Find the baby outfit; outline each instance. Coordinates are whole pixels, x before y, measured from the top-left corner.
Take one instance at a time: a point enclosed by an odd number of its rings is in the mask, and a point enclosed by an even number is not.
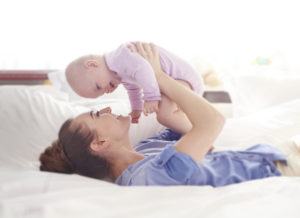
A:
[[[133,110],[143,110],[143,101],[152,101],[161,100],[161,95],[157,81],[152,67],[147,60],[137,53],[133,52],[128,48],[128,44],[123,44],[117,49],[104,55],[106,63],[109,69],[117,74],[121,78],[121,82],[127,90],[132,109]],[[182,59],[160,47],[157,47],[160,57],[160,62],[162,70],[171,77],[178,80],[182,80],[186,82],[190,85],[191,89],[200,95],[202,95],[204,91],[203,81],[194,68]]]

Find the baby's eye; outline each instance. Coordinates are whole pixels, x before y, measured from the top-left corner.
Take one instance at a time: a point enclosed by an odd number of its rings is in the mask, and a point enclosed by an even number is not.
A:
[[[99,90],[101,90],[101,85],[100,87],[97,83],[96,85],[96,89]]]

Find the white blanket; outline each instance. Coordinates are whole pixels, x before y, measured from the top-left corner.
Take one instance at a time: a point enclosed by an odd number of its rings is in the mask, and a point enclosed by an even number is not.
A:
[[[300,216],[300,177],[277,177],[242,183],[219,188],[190,186],[170,187],[121,187],[105,182],[76,175],[69,175],[41,172],[37,170],[39,153],[55,139],[59,127],[63,121],[69,117],[90,109],[96,105],[103,105],[112,104],[115,112],[122,107],[121,113],[128,113],[128,102],[110,101],[76,103],[70,102],[62,93],[56,92],[50,88],[40,87],[0,87],[0,98],[1,102],[0,115],[1,122],[0,127],[1,148],[0,157],[0,218],[36,217],[40,218],[93,217],[150,217],[175,217],[238,218],[242,217],[249,218],[259,217],[270,218],[296,218]],[[269,108],[246,117],[228,120],[223,131],[216,141],[215,145],[218,149],[247,147],[255,143],[264,142],[276,145],[291,139],[300,133],[300,98],[295,100]],[[151,135],[162,128],[150,117],[131,129],[131,137],[134,142]],[[145,131],[139,131],[145,127]]]

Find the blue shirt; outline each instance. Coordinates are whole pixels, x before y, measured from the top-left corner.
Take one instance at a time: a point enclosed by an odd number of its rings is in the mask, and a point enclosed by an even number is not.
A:
[[[286,158],[280,151],[266,144],[257,144],[243,151],[231,151],[209,152],[201,162],[197,163],[188,155],[177,151],[174,145],[181,136],[168,128],[157,135],[141,142],[135,146],[136,151],[144,154],[145,158],[131,165],[117,178],[116,183],[123,186],[148,185],[208,185],[216,187],[257,179],[281,175],[273,161],[281,161],[286,163]]]

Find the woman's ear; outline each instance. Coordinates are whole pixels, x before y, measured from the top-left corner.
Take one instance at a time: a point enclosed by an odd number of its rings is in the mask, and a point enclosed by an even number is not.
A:
[[[105,150],[109,147],[111,143],[109,139],[110,138],[99,138],[101,139],[96,139],[91,142],[90,147],[92,151],[96,152],[100,152]]]

